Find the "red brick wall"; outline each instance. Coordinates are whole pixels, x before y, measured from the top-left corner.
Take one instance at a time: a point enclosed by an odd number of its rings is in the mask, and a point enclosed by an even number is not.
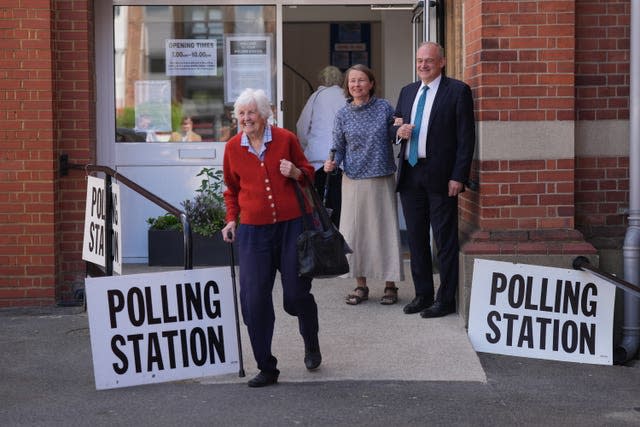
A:
[[[466,79],[474,90],[477,121],[571,121],[575,119],[575,1],[502,1],[470,0],[465,3]],[[474,164],[474,173],[480,181],[480,193],[464,195],[461,201],[461,225],[469,233],[476,229],[488,231],[570,229],[574,228],[574,159],[527,160],[524,152],[522,160],[483,160]]]
[[[576,218],[577,228],[589,239],[599,239],[599,246],[620,246],[626,231],[628,213],[624,212],[629,206],[629,156],[620,157],[585,157],[577,159],[576,176]]]
[[[566,0],[548,1],[502,1],[472,0],[465,3],[466,49],[466,61],[465,79],[474,89],[477,119],[483,121],[539,121],[574,120],[574,76],[575,2]]]
[[[16,1],[14,7],[0,8],[0,84],[2,88],[0,104],[0,133],[2,141],[0,155],[0,306],[52,303],[54,299],[55,269],[54,243],[55,239],[54,216],[55,199],[54,156],[54,133],[51,41],[51,12],[50,1],[40,0],[26,2]],[[29,3],[21,8],[20,3]]]
[[[523,160],[478,161],[481,190],[478,194],[471,192],[460,201],[461,221],[467,231],[477,227],[483,230],[511,230],[570,229],[574,228],[574,163],[572,159]]]
[[[616,119],[627,120],[629,116],[630,50],[630,0],[577,0],[576,5],[577,18],[576,23],[576,108],[578,120],[605,120]]]
[[[0,8],[0,132],[2,143],[0,147],[0,265],[0,306],[48,305],[63,298],[64,289],[84,271],[79,252],[82,235],[76,233],[82,223],[83,178],[60,180],[57,168],[59,153],[63,151],[80,160],[89,158],[94,139],[90,130],[94,128],[93,105],[92,57],[89,36],[92,32],[88,1],[15,0],[11,6]],[[66,271],[74,271],[73,278],[67,278]]]
[[[500,1],[470,0],[465,3],[466,68],[465,77],[474,90],[478,121],[629,120],[629,74],[630,0],[524,1]],[[624,235],[626,216],[620,212],[628,206],[628,158],[622,154],[609,157],[586,156],[575,160],[519,161],[485,161],[475,163],[474,171],[480,182],[480,192],[467,194],[461,200],[462,223],[466,230],[518,230],[575,227],[589,239],[614,238],[620,239]]]
[[[578,17],[576,24],[576,103],[577,119],[581,121],[608,120],[629,120],[630,48],[630,0],[580,0],[575,3]],[[576,176],[576,226],[588,239],[596,242],[599,247],[621,247],[627,224],[627,214],[622,212],[629,206],[628,156],[597,157],[586,155],[577,159]]]
[[[94,163],[95,155],[95,82],[93,40],[93,0],[55,0],[54,27],[54,57],[56,73],[55,113],[58,126],[56,155],[68,154],[70,162],[78,164]],[[82,260],[82,246],[86,187],[85,172],[72,169],[68,176],[59,178],[57,182],[56,205],[56,240],[57,266],[57,295],[59,300],[68,300],[75,289],[84,286],[85,264]]]

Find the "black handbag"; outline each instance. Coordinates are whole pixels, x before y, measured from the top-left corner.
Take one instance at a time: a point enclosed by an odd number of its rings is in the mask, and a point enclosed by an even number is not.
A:
[[[309,194],[314,216],[318,219],[318,227],[314,226],[312,216],[306,213],[304,191],[297,182],[295,188],[303,218],[304,229],[297,239],[297,251],[299,275],[311,278],[330,278],[339,276],[349,272],[349,266],[345,255],[352,252],[341,233],[336,229],[323,205],[313,185],[305,174],[305,188]]]

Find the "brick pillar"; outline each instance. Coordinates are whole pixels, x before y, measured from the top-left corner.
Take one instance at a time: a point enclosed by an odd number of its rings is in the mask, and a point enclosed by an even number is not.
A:
[[[56,161],[60,154],[68,154],[70,163],[81,164],[95,163],[96,142],[94,46],[93,38],[94,28],[93,0],[54,0],[54,33],[53,56],[55,71],[55,84],[54,113],[57,126],[56,153]],[[67,301],[74,298],[74,291],[84,287],[85,263],[82,259],[82,250],[86,188],[85,172],[72,169],[67,176],[56,175],[56,245],[57,265],[56,296],[59,301]]]
[[[0,307],[27,305],[51,304],[54,300],[55,272],[55,234],[54,222],[55,190],[54,186],[55,164],[53,153],[55,130],[52,114],[53,90],[51,47],[51,2],[47,0],[31,0],[28,7],[21,7],[20,2],[0,8],[0,70],[2,90],[0,94],[0,160]]]
[[[596,255],[595,248],[585,241],[581,233],[575,230],[575,61],[575,1],[490,1],[470,0],[465,2],[465,79],[474,91],[478,132],[477,160],[474,165],[474,174],[480,182],[479,192],[470,192],[461,199],[461,230],[467,234],[467,242],[462,246],[460,296],[462,313],[467,314],[474,258],[481,258],[569,268],[576,255]]]
[[[598,250],[600,267],[606,271],[624,275],[622,247],[628,223],[629,191],[629,154],[630,28],[631,0],[610,0],[606,2],[594,0],[582,0],[576,4],[577,17],[576,22],[576,227]]]
[[[0,7],[0,70],[2,90],[0,94],[0,272],[0,307],[50,305],[66,298],[75,287],[83,284],[85,267],[81,257],[82,233],[86,184],[83,172],[61,178],[58,169],[58,154],[67,153],[73,162],[86,163],[93,155],[95,136],[92,27],[92,0],[31,0],[12,2],[12,6]]]

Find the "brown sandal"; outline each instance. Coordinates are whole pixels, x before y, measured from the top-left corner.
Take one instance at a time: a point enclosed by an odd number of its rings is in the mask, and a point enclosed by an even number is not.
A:
[[[395,304],[398,300],[398,288],[394,286],[392,287],[385,287],[383,296],[380,300],[380,304],[385,305],[390,305]]]
[[[369,287],[363,287],[357,286],[353,292],[347,295],[345,302],[350,305],[355,305],[359,304],[364,301],[368,300],[369,291]]]

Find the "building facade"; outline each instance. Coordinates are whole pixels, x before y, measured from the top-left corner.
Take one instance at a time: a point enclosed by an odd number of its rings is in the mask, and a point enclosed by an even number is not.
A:
[[[473,259],[479,257],[570,268],[573,257],[586,254],[608,271],[622,273],[621,250],[627,223],[626,212],[629,201],[629,169],[630,0],[523,1],[447,0],[439,2],[438,30],[447,53],[447,74],[465,80],[472,88],[475,100],[478,142],[472,177],[480,183],[477,191],[467,191],[461,199],[460,220],[463,237],[460,295],[466,310]],[[87,172],[76,169],[63,176],[59,157],[64,154],[74,165],[103,164],[136,176],[145,165],[126,162],[135,150],[150,150],[141,140],[125,146],[116,140],[118,69],[118,46],[123,58],[153,45],[153,31],[136,33],[136,29],[152,27],[150,13],[172,13],[172,22],[189,22],[176,14],[200,14],[206,6],[208,29],[219,34],[255,34],[255,29],[243,30],[243,25],[260,21],[260,32],[273,42],[273,105],[286,105],[275,112],[275,119],[291,129],[286,103],[293,91],[284,64],[313,54],[313,42],[330,52],[330,23],[353,19],[370,25],[370,65],[381,78],[383,95],[395,104],[400,87],[410,81],[415,37],[411,29],[412,12],[376,11],[372,17],[351,16],[336,2],[323,1],[313,19],[298,16],[315,2],[269,1],[250,22],[249,2],[188,2],[198,9],[188,10],[178,1],[156,1],[18,0],[0,8],[0,46],[2,82],[0,118],[0,307],[47,305],[73,300],[75,291],[83,287],[87,269],[82,257]],[[196,39],[196,26],[174,26],[172,37]],[[120,45],[116,22],[126,11],[128,40]],[[172,78],[172,90],[195,88],[195,78],[184,83]],[[219,158],[222,140],[214,136],[206,147]],[[305,39],[305,32],[317,29],[322,36]],[[206,164],[192,159],[183,164],[191,168]],[[401,7],[407,4],[395,1],[380,5]],[[153,81],[151,73],[138,78]],[[144,21],[146,26],[135,26],[136,19]],[[126,72],[135,72],[132,60]],[[136,43],[148,37],[146,46]]]

